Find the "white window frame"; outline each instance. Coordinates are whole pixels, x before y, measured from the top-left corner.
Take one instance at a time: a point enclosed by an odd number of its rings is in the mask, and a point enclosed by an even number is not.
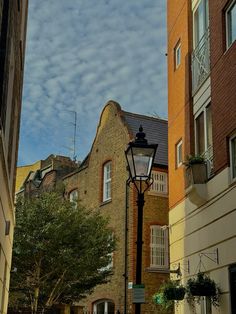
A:
[[[207,117],[207,109],[210,105],[211,107],[211,102],[209,102],[203,106],[197,115],[196,114],[194,118],[195,136],[195,153],[198,154],[199,154],[197,144],[197,120],[199,116],[203,113],[204,119],[204,152],[206,152],[209,147],[208,144],[207,124],[208,126]]]
[[[229,29],[230,27],[230,21],[229,16],[231,11],[232,13],[233,7],[236,11],[236,1],[234,0],[233,0],[227,9],[225,13],[226,30],[226,45],[227,49],[231,46],[236,39],[236,38],[232,38],[232,34],[230,35]],[[235,22],[236,24],[236,21]],[[231,40],[230,38],[231,37]]]
[[[183,143],[182,138],[176,145],[176,165],[178,169],[183,163]],[[181,157],[180,154],[180,147],[181,149]]]
[[[77,208],[78,204],[78,189],[75,189],[69,192],[69,199],[72,204],[73,202],[74,207]]]
[[[230,137],[229,142],[230,158],[230,178],[232,182],[235,182],[236,180],[236,172],[234,176],[233,171],[233,156],[232,141],[235,140],[236,140],[236,134],[234,134],[234,135]],[[236,155],[236,152],[234,152],[235,153]]]
[[[199,6],[201,3],[202,2],[204,6],[203,9],[203,21],[204,25],[203,25],[205,32],[206,32],[209,26],[209,7],[208,0],[198,0],[193,10],[193,47],[194,49],[198,46],[201,41],[202,38],[199,38],[197,43],[196,41],[196,23],[195,16],[197,9],[198,11]]]
[[[153,182],[150,188],[149,193],[150,194],[165,196],[167,196],[168,192],[168,174],[165,172],[154,170],[152,170],[151,175]]]
[[[103,165],[103,202],[105,202],[111,200],[111,178],[112,164],[110,160]]]
[[[113,303],[113,304],[115,303],[110,300],[104,299],[102,300],[100,300],[95,303],[94,302],[93,309],[93,314],[97,314],[98,313],[97,310],[97,306],[102,303],[104,303],[104,314],[107,314],[108,312],[108,303]]]
[[[168,269],[169,267],[169,251],[168,228],[163,228],[162,226],[158,225],[151,225],[150,228],[150,268],[161,269]],[[158,240],[162,243],[157,243],[158,241],[153,239],[155,238],[153,237],[157,237],[162,238]],[[158,258],[160,261],[160,263],[157,262]],[[161,234],[161,236],[160,237],[157,233]]]
[[[175,70],[176,69],[180,66],[181,62],[181,41],[179,40],[174,49],[175,66]]]
[[[212,310],[211,301],[209,297],[203,296],[201,299],[200,307],[201,309],[201,314],[212,314]]]

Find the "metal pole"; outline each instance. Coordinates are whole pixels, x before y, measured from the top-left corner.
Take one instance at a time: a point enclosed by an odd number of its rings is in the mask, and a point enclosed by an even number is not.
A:
[[[141,284],[142,282],[142,245],[143,243],[142,238],[143,220],[143,216],[144,198],[144,193],[138,192],[138,196],[137,203],[138,208],[137,227],[137,246],[136,265],[136,284]],[[135,306],[135,314],[140,314],[141,312],[141,305],[140,303],[136,303]]]

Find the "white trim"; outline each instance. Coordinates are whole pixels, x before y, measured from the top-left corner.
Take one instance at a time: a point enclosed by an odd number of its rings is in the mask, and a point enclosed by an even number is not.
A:
[[[176,145],[176,164],[177,168],[181,166],[183,163],[183,143],[182,138]],[[181,148],[181,159],[180,156],[180,146]]]
[[[103,201],[107,201],[111,199],[111,170],[112,168],[111,161],[107,161],[103,166]]]
[[[230,159],[230,178],[231,182],[235,182],[236,180],[236,173],[234,177],[233,175],[233,167],[232,169],[233,161],[233,157],[232,144],[232,140],[234,140],[235,139],[236,141],[236,134],[235,134],[229,138],[229,143]],[[236,155],[236,152],[235,153]]]
[[[195,154],[199,154],[197,144],[197,132],[196,121],[203,112],[204,126],[204,144],[205,152],[207,149],[207,131],[206,126],[207,128],[206,112],[206,108],[209,106],[211,106],[211,102],[208,102],[204,104],[197,114],[194,115],[194,124],[195,142]]]
[[[225,18],[226,34],[226,46],[227,50],[229,49],[232,44],[233,44],[236,39],[236,38],[232,38],[232,42],[229,43],[229,23],[228,16],[230,11],[232,11],[232,7],[233,9],[234,5],[236,10],[236,1],[234,0],[233,0],[225,12]]]
[[[201,38],[200,37],[198,43],[196,43],[196,38],[195,21],[195,14],[198,8],[202,1],[203,3],[203,21],[204,25],[203,26],[205,29],[204,33],[205,33],[209,25],[209,9],[208,0],[198,0],[194,2],[196,3],[192,3],[192,7],[193,25],[193,49],[195,49],[198,44],[201,40]]]
[[[162,228],[162,226],[158,225],[151,225],[150,228],[150,268],[168,269],[169,265],[169,252],[168,233],[168,228],[166,229]],[[156,249],[156,253],[160,253],[158,254],[153,254]],[[154,237],[158,238],[155,241]],[[159,258],[159,262],[158,264],[158,260]]]
[[[174,49],[175,65],[175,70],[178,69],[179,65],[180,67],[181,61],[181,41],[179,40],[176,45]]]
[[[152,170],[151,175],[153,182],[150,188],[149,192],[150,194],[161,195],[167,195],[168,191],[168,174],[165,172],[158,171],[154,170]]]

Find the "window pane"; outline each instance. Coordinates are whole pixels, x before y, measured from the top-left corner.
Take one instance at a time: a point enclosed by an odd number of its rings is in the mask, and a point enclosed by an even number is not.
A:
[[[163,172],[153,171],[152,170],[152,175],[153,183],[150,188],[150,192],[152,193],[156,193],[167,194],[167,186],[168,182],[167,178],[167,174]]]
[[[231,265],[229,269],[230,284],[230,288],[231,304],[231,313],[235,313],[236,311],[236,297],[235,299],[236,291],[236,265]]]
[[[168,235],[167,230],[163,230],[160,226],[151,226],[151,230],[150,257],[150,262],[151,266],[165,268],[163,267],[168,267]]]
[[[231,45],[236,38],[236,3],[234,3],[227,13],[227,17],[228,37],[228,46]]]
[[[199,5],[194,15],[195,31],[195,45],[196,47],[203,36],[205,32],[204,21],[204,13],[203,8],[204,10],[203,1],[204,0],[202,0]]]
[[[109,200],[111,197],[111,162],[109,162],[104,165],[104,170],[103,187],[103,201]]]
[[[211,106],[209,105],[206,109],[206,116],[207,128],[206,132],[207,130],[207,147],[208,149],[211,145],[212,147],[212,117]]]
[[[208,2],[208,0],[201,0],[201,1],[199,4],[199,5],[194,14],[194,29],[195,39],[194,44],[195,42],[195,48],[196,48],[206,32],[209,25]]]
[[[200,155],[205,152],[205,148],[204,131],[204,113],[201,113],[196,120],[196,131],[197,153]]]
[[[176,166],[179,167],[182,163],[182,140],[177,144],[176,149]]]
[[[232,139],[231,142],[231,152],[232,156],[231,157],[232,163],[231,168],[232,166],[232,174],[233,178],[236,178],[236,137]]]
[[[97,314],[104,314],[105,310],[105,303],[104,302],[102,303],[97,304]]]

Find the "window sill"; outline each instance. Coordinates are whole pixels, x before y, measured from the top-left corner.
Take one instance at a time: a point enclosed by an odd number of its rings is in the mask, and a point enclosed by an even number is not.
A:
[[[145,269],[146,272],[155,273],[165,273],[169,274],[170,273],[169,268],[163,268],[153,267],[149,267]]]
[[[108,204],[112,202],[112,199],[108,199],[110,200],[102,201],[102,203],[100,204],[100,208],[101,207]]]

